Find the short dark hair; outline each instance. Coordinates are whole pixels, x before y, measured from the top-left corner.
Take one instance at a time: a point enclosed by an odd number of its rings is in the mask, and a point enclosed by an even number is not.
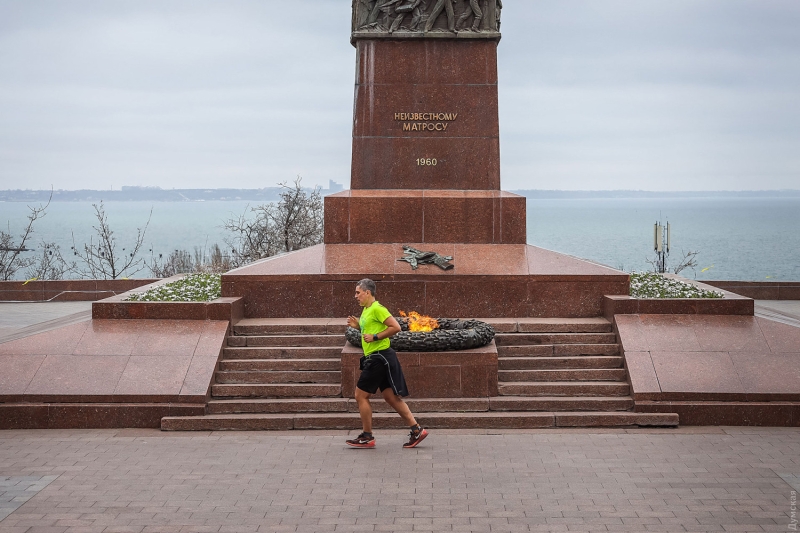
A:
[[[376,294],[376,284],[372,279],[366,278],[361,280],[357,283],[357,287],[364,291],[369,291],[374,297]]]

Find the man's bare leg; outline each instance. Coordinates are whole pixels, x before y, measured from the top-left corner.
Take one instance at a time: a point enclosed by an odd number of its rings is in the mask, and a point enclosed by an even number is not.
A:
[[[407,405],[400,396],[397,396],[391,388],[386,388],[382,393],[384,400],[401,416],[408,426],[416,426],[417,423],[413,415]]]
[[[356,387],[355,394],[355,399],[357,403],[362,423],[363,432],[371,434],[372,432],[372,411],[369,399],[371,394]]]

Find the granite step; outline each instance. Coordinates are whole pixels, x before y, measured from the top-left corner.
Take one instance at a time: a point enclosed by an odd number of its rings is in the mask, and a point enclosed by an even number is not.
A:
[[[227,347],[223,349],[223,359],[228,360],[259,359],[333,359],[340,360],[344,342],[342,345],[321,347]]]
[[[499,357],[552,357],[601,355],[608,356],[619,355],[619,346],[616,344],[559,344],[504,346],[497,347]]]
[[[523,318],[516,319],[517,323],[517,332],[530,333],[601,333],[612,332],[612,324],[606,319],[602,317],[595,317],[593,318]]]
[[[630,388],[628,382],[603,381],[589,382],[556,381],[554,382],[524,382],[498,383],[498,391],[500,396],[626,396],[630,394]]]
[[[252,335],[321,334],[337,334],[341,335],[345,328],[346,318],[246,318],[239,321],[233,328],[235,335],[245,336]]]
[[[612,333],[498,333],[495,337],[496,345],[503,346],[539,345],[554,344],[612,344],[616,343],[616,336]]]
[[[343,333],[336,335],[323,335],[319,334],[299,335],[267,335],[245,336],[236,336],[228,337],[228,346],[269,347],[325,347],[338,346],[343,347],[346,340]]]
[[[543,382],[566,381],[625,381],[627,374],[626,370],[622,368],[614,369],[547,369],[525,370],[502,370],[498,371],[498,381],[507,383],[510,382]]]
[[[634,402],[631,396],[612,397],[598,396],[599,397],[585,396],[566,397],[561,396],[519,397],[511,396],[502,396],[489,398],[489,411],[624,411],[633,410]]]
[[[579,411],[575,412],[483,412],[460,413],[448,412],[420,414],[416,419],[428,429],[519,429],[573,427],[626,427],[649,426],[673,427],[678,425],[678,415],[673,413],[652,413]],[[161,430],[170,431],[260,430],[320,429],[333,430],[355,430],[360,427],[360,419],[357,413],[311,413],[277,414],[266,413],[262,414],[218,414],[193,417],[162,417]],[[402,419],[396,413],[374,413],[373,424],[376,429],[407,429]],[[382,436],[378,435],[378,446],[399,446],[402,436]]]
[[[269,371],[222,371],[216,372],[216,384],[282,384],[305,383],[330,384],[341,384],[341,371]]]
[[[274,371],[341,371],[341,362],[339,358],[332,359],[260,359],[224,360],[220,361],[220,371],[263,371],[267,370]]]
[[[251,397],[272,398],[297,398],[320,397],[341,397],[341,383],[335,384],[212,384],[212,395],[214,399]]]
[[[329,412],[349,412],[348,404],[355,401],[344,398],[274,398],[268,399],[258,398],[256,399],[214,399],[208,402],[207,407],[208,414],[262,413],[272,413]]]
[[[603,368],[621,368],[623,364],[623,358],[618,356],[584,356],[554,357],[498,357],[498,366],[499,370],[524,370],[577,368],[586,369],[594,368],[598,369]]]
[[[286,414],[300,412],[359,412],[355,400],[342,398],[320,398],[298,399],[283,398],[285,399],[245,399],[211,400],[208,404],[208,414],[257,413],[282,413]],[[415,399],[407,398],[406,402],[414,414],[429,412],[485,412],[489,410],[489,398],[471,398],[439,399],[435,398]],[[392,408],[381,399],[371,399],[373,412],[394,412]]]

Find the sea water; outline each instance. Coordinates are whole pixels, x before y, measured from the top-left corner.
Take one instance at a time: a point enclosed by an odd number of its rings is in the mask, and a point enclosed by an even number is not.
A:
[[[667,265],[675,266],[686,251],[697,252],[698,267],[681,274],[698,279],[771,280],[800,281],[800,198],[705,197],[701,198],[632,198],[528,199],[527,204],[527,236],[530,244],[584,258],[628,271],[651,269],[646,259],[653,259],[653,225],[658,221],[671,223],[672,248]],[[207,202],[106,202],[104,206],[119,248],[130,252],[138,228],[143,228],[150,217],[141,257],[167,255],[174,250],[207,249],[215,243],[226,249],[225,240],[231,236],[224,228],[224,221],[242,214],[255,205],[244,201],[211,201]],[[36,223],[32,247],[37,248],[41,240],[58,243],[66,257],[74,243],[80,248],[91,239],[96,221],[91,202],[52,202],[48,208],[46,216]],[[0,221],[16,235],[23,229],[28,208],[24,203],[0,203]],[[143,270],[137,276],[147,276],[150,272]]]

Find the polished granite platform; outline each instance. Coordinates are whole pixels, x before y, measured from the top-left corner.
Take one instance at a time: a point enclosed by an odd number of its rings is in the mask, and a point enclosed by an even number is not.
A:
[[[749,316],[689,315],[616,315],[615,322],[627,366],[637,412],[678,412],[683,425],[755,425],[800,426],[800,328],[766,318]]]
[[[0,346],[0,428],[27,427],[50,428],[77,427],[157,427],[162,417],[177,413],[202,414],[229,325],[223,321],[145,320],[88,320],[1,344]]]

